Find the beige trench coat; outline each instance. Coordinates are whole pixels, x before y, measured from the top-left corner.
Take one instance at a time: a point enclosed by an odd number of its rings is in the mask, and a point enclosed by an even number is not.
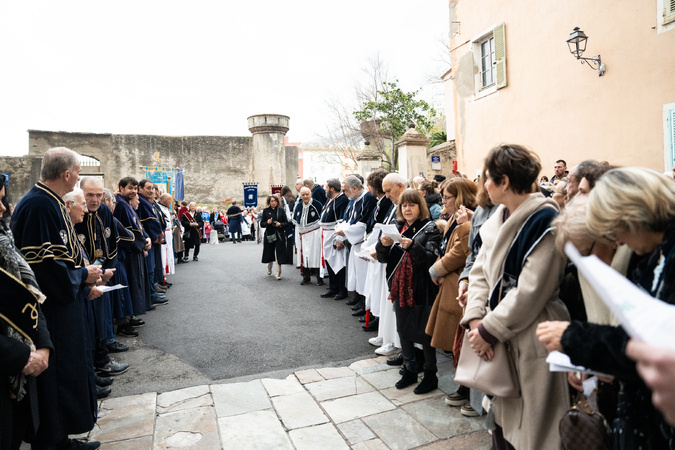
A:
[[[502,342],[509,342],[516,366],[521,387],[521,398],[495,398],[493,405],[496,422],[503,428],[504,436],[516,449],[560,449],[558,423],[569,406],[568,387],[566,373],[551,373],[546,362],[547,350],[536,338],[537,324],[549,320],[570,320],[566,308],[558,298],[559,286],[564,274],[565,257],[555,250],[553,233],[547,233],[526,259],[516,287],[508,292],[495,310],[491,311],[486,303],[502,272],[507,253],[520,227],[533,212],[546,207],[557,208],[556,202],[534,193],[504,222],[504,207],[500,206],[493,216],[479,230],[483,244],[469,276],[469,298],[462,325],[466,327],[473,319],[481,319],[485,330]]]
[[[471,223],[467,222],[457,226],[450,236],[446,247],[445,254],[439,258],[433,266],[437,274],[444,278],[432,308],[425,332],[432,337],[431,343],[432,347],[452,352],[456,331],[462,316],[462,309],[457,300],[459,276],[463,270],[467,258],[470,253],[468,242]],[[444,230],[444,236],[452,223],[448,222]]]

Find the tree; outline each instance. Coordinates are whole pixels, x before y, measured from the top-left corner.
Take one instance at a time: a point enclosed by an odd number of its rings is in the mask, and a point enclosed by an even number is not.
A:
[[[389,151],[382,151],[391,172],[396,169],[398,160],[398,152],[393,144],[406,132],[409,124],[415,124],[419,132],[427,136],[434,125],[436,110],[425,101],[416,98],[420,90],[405,93],[398,85],[398,80],[394,82],[382,81],[382,88],[377,90],[377,99],[363,101],[360,110],[354,111],[354,117],[361,123],[370,122],[377,136],[387,136],[391,139],[392,147]]]
[[[440,132],[436,132],[432,133],[429,145],[428,144],[427,148],[431,148],[444,143],[447,142],[447,136],[446,132],[442,131]]]

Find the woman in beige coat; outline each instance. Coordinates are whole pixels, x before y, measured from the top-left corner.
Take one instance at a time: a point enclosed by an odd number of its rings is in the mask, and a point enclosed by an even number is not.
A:
[[[491,150],[486,159],[487,176],[485,186],[493,203],[499,205],[497,210],[481,229],[482,246],[469,278],[468,302],[462,325],[470,329],[467,336],[473,350],[488,361],[494,356],[492,345],[498,342],[507,343],[517,370],[521,393],[519,398],[495,397],[491,409],[497,426],[493,433],[493,448],[540,449],[555,449],[560,447],[558,424],[569,405],[568,388],[566,375],[562,373],[551,373],[546,362],[547,350],[537,339],[536,330],[538,323],[569,317],[565,306],[558,298],[558,288],[563,276],[565,260],[555,249],[554,237],[550,231],[550,222],[559,210],[557,204],[538,193],[529,195],[541,169],[538,157],[526,148],[514,145],[503,145]]]
[[[441,256],[429,270],[433,282],[440,286],[438,294],[432,308],[425,332],[432,337],[431,344],[434,348],[452,351],[455,338],[456,331],[462,316],[462,308],[457,301],[459,277],[464,267],[467,257],[470,253],[468,242],[471,225],[471,221],[458,222],[456,213],[463,207],[473,210],[476,206],[476,186],[472,181],[461,178],[455,178],[444,184],[441,192],[446,212],[451,215],[445,227],[440,249]]]

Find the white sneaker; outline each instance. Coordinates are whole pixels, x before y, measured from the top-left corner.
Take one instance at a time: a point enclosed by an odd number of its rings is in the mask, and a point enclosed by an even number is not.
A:
[[[382,346],[383,342],[383,338],[381,337],[372,337],[374,338],[370,338],[369,341],[370,344],[378,347]]]
[[[394,346],[393,343],[387,343],[375,350],[375,353],[379,355],[385,356],[389,356],[399,352],[399,349]]]

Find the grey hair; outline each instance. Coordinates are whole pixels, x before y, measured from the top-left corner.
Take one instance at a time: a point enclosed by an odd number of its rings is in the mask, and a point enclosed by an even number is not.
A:
[[[75,188],[74,190],[67,193],[62,197],[63,201],[66,202],[75,203],[76,198],[80,195],[83,199],[84,198],[84,194],[83,190],[79,188]]]
[[[56,180],[67,170],[73,171],[79,164],[79,155],[75,152],[64,147],[56,147],[48,150],[43,157],[41,169],[41,178],[43,181]]]
[[[326,184],[328,188],[333,188],[336,192],[340,192],[341,188],[341,184],[338,178],[331,178],[326,181]]]
[[[363,189],[363,184],[359,178],[354,175],[349,175],[351,176],[346,177],[344,181],[344,183],[348,185],[350,188]]]
[[[83,190],[86,186],[86,185],[91,184],[99,185],[103,188],[103,180],[98,177],[94,177],[88,176],[86,177],[82,177],[80,181],[80,186]]]
[[[403,176],[398,173],[392,173],[394,172],[387,174],[382,181],[383,183],[386,182],[394,184],[400,184],[404,186],[406,186],[407,181]]]
[[[104,188],[104,191],[102,199],[103,201],[108,200],[112,202],[113,197],[113,193],[110,189]]]

